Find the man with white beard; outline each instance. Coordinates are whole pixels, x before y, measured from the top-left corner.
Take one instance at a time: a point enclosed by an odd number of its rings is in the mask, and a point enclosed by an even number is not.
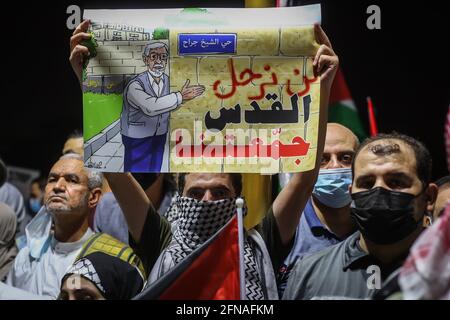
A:
[[[125,89],[123,95],[123,108],[121,116],[121,133],[125,150],[124,163],[124,171],[149,172],[160,172],[162,165],[167,136],[170,112],[178,108],[181,104],[202,94],[205,88],[199,85],[189,86],[189,79],[179,92],[169,92],[170,87],[169,78],[165,71],[169,56],[167,44],[160,42],[152,42],[145,47],[142,57],[148,69],[132,79]]]
[[[6,284],[35,295],[51,299],[56,299],[60,291],[61,281],[67,269],[73,262],[84,244],[93,233],[88,224],[89,215],[95,208],[101,195],[102,175],[93,171],[88,171],[84,168],[81,156],[74,154],[68,154],[61,157],[54,165],[50,171],[47,184],[45,190],[44,205],[35,217],[26,227],[27,245],[19,252],[7,277]],[[2,298],[16,299],[18,290],[9,290],[14,296],[8,297],[8,289],[1,286]],[[23,295],[23,299],[30,299],[32,295]]]

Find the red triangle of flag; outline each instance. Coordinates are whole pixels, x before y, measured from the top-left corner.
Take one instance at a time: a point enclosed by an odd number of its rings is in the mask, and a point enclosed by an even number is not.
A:
[[[237,217],[235,216],[215,237],[212,242],[205,243],[206,247],[198,256],[194,258],[182,272],[162,293],[158,299],[175,300],[240,300],[239,275],[239,254]],[[186,259],[190,259],[189,255]]]

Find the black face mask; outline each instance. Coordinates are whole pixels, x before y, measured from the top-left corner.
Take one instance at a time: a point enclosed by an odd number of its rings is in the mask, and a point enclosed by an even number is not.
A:
[[[416,221],[414,218],[414,200],[418,197],[408,193],[387,190],[381,187],[377,187],[370,190],[352,194],[351,215],[356,222],[360,231],[364,237],[376,244],[385,245],[395,243],[405,238],[415,231],[422,220]]]
[[[155,173],[139,173],[133,172],[131,173],[134,178],[140,185],[144,191],[148,188],[155,182],[158,177],[159,174]]]

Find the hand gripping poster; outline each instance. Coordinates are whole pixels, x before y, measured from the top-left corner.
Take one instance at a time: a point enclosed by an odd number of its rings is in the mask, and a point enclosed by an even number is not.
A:
[[[320,4],[300,7],[248,9],[204,9],[200,8],[144,10],[85,10],[84,19],[89,19],[92,38],[89,42],[90,56],[85,61],[83,75],[83,106],[85,166],[108,172],[242,172],[267,173],[308,171],[314,167],[317,141],[320,93],[320,79],[314,76],[312,65],[313,58],[320,45],[315,41],[313,24],[320,23]]]

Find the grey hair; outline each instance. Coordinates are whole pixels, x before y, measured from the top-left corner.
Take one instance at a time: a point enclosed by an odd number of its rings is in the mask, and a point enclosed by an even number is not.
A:
[[[89,169],[86,168],[88,175],[88,188],[91,190],[95,188],[102,188],[103,184],[103,175],[101,172]]]
[[[91,190],[95,188],[102,188],[103,182],[103,175],[101,172],[89,169],[90,168],[84,168],[86,171],[88,178],[88,186],[89,190]],[[73,159],[78,160],[84,162],[84,160],[82,156],[76,153],[69,153],[65,154],[58,159],[60,160],[69,159]]]
[[[143,59],[144,59],[149,56],[150,51],[151,49],[155,49],[164,47],[166,50],[166,52],[169,52],[168,47],[165,43],[161,42],[152,42],[154,43],[147,44],[142,55]]]

